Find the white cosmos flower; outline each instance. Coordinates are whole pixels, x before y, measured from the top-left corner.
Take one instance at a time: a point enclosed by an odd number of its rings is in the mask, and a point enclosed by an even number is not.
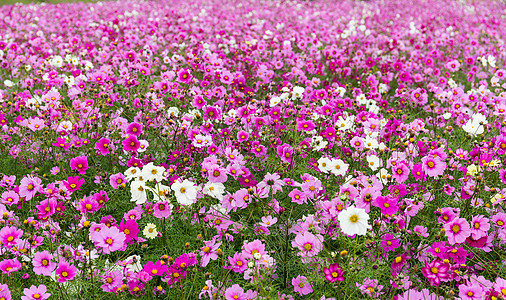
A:
[[[154,198],[153,201],[156,202],[166,200],[166,199],[165,195],[169,193],[170,192],[170,188],[169,187],[158,182],[155,186],[154,188],[148,188],[153,194]]]
[[[203,189],[203,193],[217,199],[221,201],[223,199],[223,195],[225,191],[225,186],[221,183],[217,182],[215,183],[211,182],[207,182],[209,183],[206,183]]]
[[[369,216],[364,209],[358,208],[351,206],[341,212],[338,216],[338,220],[341,228],[344,233],[351,236],[356,234],[359,235],[365,235],[370,227],[368,224]]]
[[[139,205],[145,203],[147,199],[146,188],[146,187],[143,181],[136,180],[132,182],[131,182],[130,186],[131,196],[131,201],[134,202]]]
[[[144,229],[143,232],[144,236],[145,236],[150,239],[153,239],[157,236],[158,232],[155,224],[149,223],[148,223]]]
[[[324,173],[328,173],[330,170],[331,172],[332,165],[332,161],[327,157],[321,157],[318,161],[318,168]]]
[[[349,164],[345,163],[343,160],[339,159],[335,160],[332,160],[330,172],[331,171],[333,175],[339,176],[339,175],[343,176],[345,175],[349,167]]]
[[[197,193],[197,189],[195,185],[191,182],[186,179],[183,181],[178,180],[171,185],[171,189],[175,192],[176,199],[179,204],[184,205],[189,205],[193,204],[196,199]]]
[[[151,181],[156,180],[157,182],[161,182],[164,178],[163,173],[165,172],[165,168],[163,167],[155,166],[152,161],[143,167],[141,174],[146,181]]]
[[[135,179],[141,174],[141,170],[137,167],[129,167],[124,173],[125,177],[130,180]]]
[[[378,156],[374,155],[369,155],[371,156],[367,156],[368,167],[369,166],[373,171],[376,171],[381,165],[381,160]]]

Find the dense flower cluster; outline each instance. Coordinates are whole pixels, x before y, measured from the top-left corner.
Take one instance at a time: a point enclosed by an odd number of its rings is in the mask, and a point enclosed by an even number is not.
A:
[[[497,1],[383,0],[371,1],[159,0],[62,4],[0,6],[0,172],[0,299],[90,299],[95,298],[228,299],[364,299],[506,299],[505,243],[506,239],[506,86],[505,5]]]

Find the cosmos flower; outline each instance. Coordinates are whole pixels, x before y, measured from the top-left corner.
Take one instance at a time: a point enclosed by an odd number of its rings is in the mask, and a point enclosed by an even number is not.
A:
[[[370,227],[368,224],[369,216],[364,209],[358,208],[351,206],[341,212],[338,216],[339,224],[342,231],[346,234],[351,236],[356,234],[359,235],[365,235]]]

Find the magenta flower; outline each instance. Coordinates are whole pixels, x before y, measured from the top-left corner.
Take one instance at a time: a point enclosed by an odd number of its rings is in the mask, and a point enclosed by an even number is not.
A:
[[[156,263],[154,263],[151,261],[150,261],[144,266],[143,271],[151,275],[152,276],[164,276],[165,273],[168,273],[168,269],[167,265],[162,265],[160,261],[156,261]]]
[[[306,295],[313,292],[311,285],[308,281],[306,277],[301,275],[296,276],[298,277],[292,279],[292,284],[294,287],[295,292],[297,292],[302,296]]]
[[[382,243],[383,249],[383,250],[387,252],[390,251],[395,251],[399,246],[399,240],[392,234],[385,234],[382,238],[381,245]]]
[[[85,180],[83,179],[81,179],[77,176],[71,177],[73,176],[68,176],[65,182],[64,180],[63,183],[67,189],[70,191],[68,192],[73,192],[77,190],[80,190],[80,187],[84,184]]]
[[[143,130],[142,124],[136,123],[138,122],[134,122],[128,125],[127,130],[126,129],[127,134],[132,135],[136,135],[134,136],[139,137]]]
[[[459,244],[464,242],[471,234],[470,226],[466,219],[462,218],[456,218],[453,220],[443,225],[443,229],[445,230],[445,233],[448,238],[448,242],[452,245],[457,243]]]
[[[447,281],[450,277],[450,264],[435,260],[429,264],[425,263],[425,267],[422,268],[422,272],[424,276],[428,279],[431,285],[438,286],[440,285],[441,281]]]
[[[70,141],[69,143],[65,138],[62,138],[58,137],[55,143],[52,143],[53,146],[63,148],[65,150],[69,149],[71,145]]]
[[[110,144],[110,140],[106,138],[100,138],[95,145],[95,149],[100,152],[101,155],[105,155],[109,153],[110,153],[111,148]]]
[[[33,260],[32,258],[33,269],[34,273],[38,275],[50,276],[53,271],[56,267],[57,264],[51,261],[53,259],[53,255],[52,255],[46,250],[44,251],[35,253]]]
[[[113,226],[109,227],[105,226],[102,226],[101,230],[97,232],[90,233],[90,239],[95,242],[96,247],[100,247],[103,253],[108,254],[123,249],[126,239],[126,235],[117,228]]]
[[[0,231],[0,240],[1,244],[9,246],[13,246],[17,244],[19,238],[20,239],[21,238],[23,234],[23,230],[19,229],[14,226],[6,226],[8,227],[3,227]]]
[[[211,260],[216,260],[218,257],[217,250],[221,244],[222,243],[217,243],[216,244],[214,240],[210,241],[204,241],[204,247],[202,247],[199,254],[200,254],[201,258],[201,265],[202,267],[206,267],[210,261]]]
[[[136,241],[138,238],[139,231],[139,227],[135,219],[123,219],[120,224],[120,231],[124,233],[126,238],[125,243],[129,243],[134,240]]]
[[[73,265],[67,262],[63,261],[58,264],[58,265],[55,271],[57,281],[61,283],[72,280],[76,276],[77,270],[77,268]]]
[[[86,156],[79,156],[70,160],[70,164],[71,170],[75,170],[79,172],[78,173],[82,175],[86,174],[86,171],[89,167],[88,163],[87,158]]]
[[[126,151],[130,151],[134,152],[138,150],[140,146],[140,143],[135,135],[130,135],[122,142],[123,146],[123,149]]]
[[[314,123],[311,121],[307,120],[304,120],[297,123],[297,130],[298,132],[302,131],[306,131],[307,132],[312,131],[316,127]]]
[[[247,300],[246,295],[243,289],[237,284],[235,284],[230,287],[226,289],[225,294],[225,300]]]
[[[292,246],[299,248],[300,251],[298,255],[305,257],[311,257],[316,255],[323,249],[323,245],[321,241],[323,239],[322,237],[318,238],[318,237],[309,232],[304,232],[304,233],[296,235],[295,239],[292,242]]]
[[[123,276],[121,271],[119,270],[115,270],[111,272],[110,272],[105,275],[101,276],[104,283],[101,287],[104,292],[109,292],[116,293],[117,290],[122,286],[123,282]]]
[[[4,273],[2,274],[6,274],[10,276],[11,273],[19,271],[22,267],[22,265],[18,260],[14,258],[15,259],[11,259],[0,261],[0,270]]]
[[[32,284],[30,288],[26,288],[23,290],[24,296],[21,297],[21,300],[44,300],[48,299],[51,295],[50,293],[47,293],[47,289],[45,285],[42,284],[38,286],[33,285]]]
[[[328,266],[330,267],[322,269],[325,275],[325,278],[331,283],[333,283],[337,281],[343,281],[345,280],[344,275],[344,270],[340,267],[338,263],[335,263]]]
[[[398,202],[397,198],[396,198],[389,196],[379,196],[372,200],[371,205],[380,208],[382,214],[387,215],[392,215],[398,212],[399,208],[399,207],[397,203]]]
[[[404,183],[409,177],[410,171],[408,167],[405,163],[397,163],[396,165],[392,166],[392,177],[399,183]]]

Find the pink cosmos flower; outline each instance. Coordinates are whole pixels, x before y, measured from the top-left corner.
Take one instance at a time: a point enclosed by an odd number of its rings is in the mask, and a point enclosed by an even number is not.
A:
[[[441,281],[447,281],[450,277],[450,264],[435,260],[428,264],[425,262],[425,267],[422,268],[422,272],[424,276],[428,279],[431,285],[438,286],[440,285]]]
[[[392,234],[385,234],[382,238],[381,244],[383,245],[383,250],[387,252],[390,251],[395,251],[399,246],[399,240]]]
[[[166,264],[162,265],[162,264],[160,261],[156,261],[156,263],[154,263],[151,261],[150,261],[144,266],[143,271],[151,275],[152,276],[164,276],[164,274],[168,272],[168,268]]]
[[[56,275],[57,281],[61,283],[72,280],[76,276],[77,270],[77,268],[73,265],[67,262],[63,261],[58,264],[58,265],[55,271]]]
[[[90,239],[95,242],[96,247],[101,247],[103,254],[109,254],[116,251],[121,250],[124,246],[126,239],[126,235],[117,228],[113,226],[109,227],[102,225],[101,230],[90,235]]]
[[[465,285],[463,284],[462,284],[458,286],[460,299],[465,300],[479,300],[483,299],[484,293],[484,292],[482,288],[479,284],[475,283],[469,283]]]
[[[264,192],[268,194],[272,188],[272,194],[275,195],[277,191],[282,191],[283,189],[282,188],[285,184],[283,180],[281,180],[279,174],[275,173],[274,174],[268,173],[267,173],[262,181],[257,184],[258,189],[264,189]]]
[[[52,143],[52,146],[63,148],[65,150],[69,149],[71,145],[71,143],[66,141],[68,140],[67,139],[58,137],[55,143]]]
[[[70,164],[71,170],[75,170],[79,172],[78,173],[82,175],[86,174],[86,171],[89,167],[88,163],[87,158],[86,156],[79,156],[70,160]]]
[[[398,163],[394,166],[392,166],[392,177],[399,183],[404,183],[409,177],[410,171],[408,167],[405,163]]]
[[[238,284],[234,284],[225,291],[225,299],[228,300],[247,300],[246,295],[243,289]]]
[[[85,180],[83,179],[81,179],[77,176],[71,177],[73,176],[68,176],[65,182],[64,180],[63,183],[67,189],[70,191],[68,192],[73,192],[77,190],[80,190],[80,187],[84,184]]]
[[[290,201],[301,205],[299,204],[307,203],[307,198],[305,194],[306,193],[304,193],[298,189],[293,189],[288,195],[292,200]]]
[[[139,137],[142,132],[143,129],[142,124],[136,123],[138,122],[134,122],[128,125],[127,130],[126,129],[127,134],[132,135],[136,135],[134,136]]]
[[[265,245],[259,240],[254,240],[254,241],[247,243],[243,244],[243,249],[242,253],[246,259],[252,259],[256,253],[259,253],[261,257],[268,253],[265,250]]]
[[[242,273],[247,269],[247,262],[243,254],[241,253],[235,253],[233,257],[228,257],[229,262],[231,266],[229,267],[227,267],[233,271],[233,272]]]
[[[135,135],[130,135],[122,142],[123,146],[123,149],[126,151],[130,151],[134,152],[138,150],[140,146],[140,143]]]
[[[4,260],[0,261],[0,270],[4,273],[2,274],[7,274],[9,277],[11,273],[19,271],[22,267],[22,265],[16,258],[12,259]]]
[[[111,147],[110,140],[106,138],[102,138],[98,140],[95,145],[95,149],[102,155],[106,155],[106,154],[110,153]]]
[[[170,204],[166,201],[162,201],[155,203],[153,207],[153,216],[155,216],[157,218],[166,218],[170,216],[171,214],[171,208]]]
[[[392,215],[398,212],[399,208],[398,204],[396,203],[398,202],[397,198],[392,197],[388,196],[378,196],[372,201],[372,205],[376,207],[380,208],[382,214],[387,215]]]
[[[464,242],[471,234],[470,226],[466,219],[462,218],[456,218],[453,220],[443,225],[444,230],[445,228],[445,233],[448,238],[448,242],[452,245],[457,243],[459,244]]]
[[[474,216],[472,219],[470,228],[473,239],[476,240],[480,239],[482,237],[487,236],[487,233],[490,228],[490,226],[489,219],[482,215],[477,215],[479,216]]]
[[[299,275],[297,277],[292,279],[292,284],[294,287],[295,292],[297,292],[302,296],[306,295],[313,292],[312,286],[311,285],[305,276]]]
[[[429,176],[431,177],[443,175],[443,174],[447,167],[446,163],[439,158],[440,157],[434,157],[426,156],[422,158],[422,168],[425,173]]]
[[[19,196],[23,197],[28,201],[32,199],[42,186],[42,184],[41,186],[42,181],[40,178],[31,176],[32,175],[28,175],[21,180],[19,187]]]
[[[24,296],[21,297],[21,300],[44,300],[48,299],[51,295],[50,293],[47,293],[47,289],[45,285],[42,284],[38,286],[33,285],[32,284],[30,288],[26,288],[23,290]]]
[[[53,255],[52,255],[46,250],[44,251],[35,253],[33,260],[32,258],[33,269],[34,273],[38,275],[50,276],[53,271],[56,267],[57,264],[51,261],[53,259]]]
[[[128,179],[121,173],[118,173],[111,175],[109,180],[110,184],[114,189],[118,189],[120,187],[124,187],[124,186],[128,181]]]
[[[337,281],[343,281],[345,280],[344,275],[344,270],[340,267],[338,263],[335,263],[328,266],[330,267],[322,269],[325,275],[325,278],[331,283],[333,283]]]
[[[356,283],[356,285],[360,290],[362,294],[366,294],[372,297],[378,298],[378,294],[379,295],[384,293],[379,292],[383,289],[383,285],[379,285],[379,281],[376,279],[365,278],[363,284]]]
[[[136,221],[137,220],[129,219],[123,219],[120,224],[120,231],[124,233],[126,238],[125,243],[129,243],[134,240],[136,241],[138,238],[139,231],[139,227]]]
[[[324,238],[318,237],[309,232],[304,232],[304,233],[296,235],[295,239],[292,242],[292,246],[299,248],[300,252],[297,254],[304,257],[311,257],[316,255],[323,249],[323,245],[321,241]]]
[[[227,181],[227,173],[226,169],[222,168],[218,166],[213,166],[207,171],[208,179],[210,182],[215,183],[223,183]]]
[[[216,251],[222,243],[217,243],[213,240],[211,241],[205,241],[204,243],[205,245],[201,249],[199,254],[201,255],[201,266],[205,268],[210,261],[211,260],[215,260],[219,257]]]
[[[108,273],[102,276],[102,281],[103,279],[104,283],[101,287],[104,292],[109,292],[116,293],[118,289],[122,286],[123,282],[123,276],[121,271],[119,270],[115,270],[113,271]]]
[[[0,231],[0,241],[3,245],[10,246],[14,246],[22,236],[23,234],[23,230],[16,228],[18,227],[12,226],[6,226],[8,227],[3,227]]]
[[[1,198],[0,200],[2,204],[9,206],[13,205],[17,205],[19,201],[19,196],[16,192],[12,191],[4,191],[0,197]]]

